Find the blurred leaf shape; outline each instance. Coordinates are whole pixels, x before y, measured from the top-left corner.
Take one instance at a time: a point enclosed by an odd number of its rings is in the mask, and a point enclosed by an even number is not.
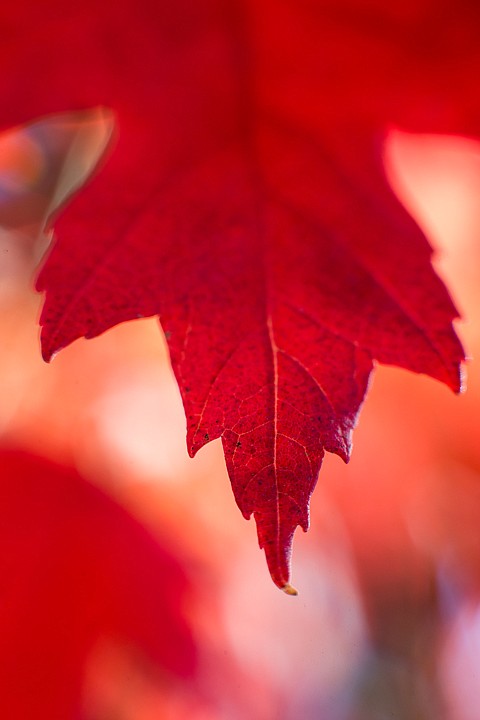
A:
[[[10,720],[53,719],[82,717],[82,687],[87,660],[99,643],[108,640],[131,648],[158,668],[167,686],[193,677],[196,663],[196,649],[186,611],[189,588],[181,563],[120,506],[73,471],[21,451],[4,449],[0,453],[0,497],[2,512],[0,516],[0,572],[2,580],[0,598],[0,690],[2,714]]]
[[[114,137],[115,122],[112,112],[99,107],[89,110],[63,113],[10,129],[0,134],[0,227],[16,229],[28,226],[38,233],[47,226],[53,214],[71,195],[77,191],[98,167],[105,155]]]

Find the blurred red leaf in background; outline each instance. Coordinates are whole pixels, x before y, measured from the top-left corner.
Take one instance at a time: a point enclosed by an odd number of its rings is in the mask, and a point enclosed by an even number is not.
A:
[[[122,643],[162,672],[168,685],[193,680],[197,653],[186,609],[188,583],[180,562],[121,507],[74,472],[25,452],[2,450],[0,454],[0,502],[2,510],[0,520],[0,564],[2,583],[0,606],[0,690],[2,714],[12,720],[44,719],[84,717],[82,707],[87,662],[100,642]]]
[[[159,313],[187,413],[189,453],[221,436],[236,500],[246,518],[254,514],[274,582],[289,591],[291,541],[297,524],[308,529],[308,504],[325,450],[349,457],[352,432],[374,359],[432,375],[458,390],[462,349],[450,325],[456,310],[431,268],[428,242],[388,188],[382,164],[383,138],[390,125],[414,131],[475,134],[480,130],[480,105],[477,88],[480,65],[478,4],[470,2],[328,2],[234,2],[230,0],[99,3],[21,0],[1,7],[0,89],[3,125],[19,124],[42,114],[102,105],[115,111],[120,135],[107,165],[56,224],[59,238],[40,276],[37,287],[48,292],[42,317],[45,358],[80,336],[91,337],[124,320]]]

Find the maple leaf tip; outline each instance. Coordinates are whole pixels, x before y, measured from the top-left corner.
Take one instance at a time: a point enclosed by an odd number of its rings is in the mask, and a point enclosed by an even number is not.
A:
[[[287,583],[281,589],[282,591],[288,595],[293,596],[298,596],[298,592],[294,587]]]
[[[42,359],[43,359],[45,363],[51,363],[55,358],[58,354],[58,351],[56,352],[44,350],[42,348]]]
[[[40,338],[40,344],[41,356],[45,363],[50,363],[56,358],[59,353],[63,348],[62,346],[56,347],[46,339],[42,331]]]

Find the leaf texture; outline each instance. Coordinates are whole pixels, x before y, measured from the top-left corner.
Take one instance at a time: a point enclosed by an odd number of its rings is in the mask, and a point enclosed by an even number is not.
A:
[[[55,222],[57,240],[37,282],[47,294],[41,321],[43,353],[46,359],[78,337],[94,337],[117,323],[141,316],[160,315],[187,415],[189,453],[193,455],[207,442],[221,436],[236,501],[245,517],[254,515],[274,583],[290,592],[290,551],[295,527],[308,528],[308,506],[325,450],[349,459],[352,432],[375,360],[430,375],[458,391],[463,350],[451,327],[456,313],[447,292],[431,268],[428,241],[388,188],[382,162],[384,136],[391,126],[417,132],[479,134],[480,102],[478,94],[480,7],[476,2],[348,0],[156,0],[121,0],[111,3],[18,0],[0,10],[0,70],[1,119],[5,128],[48,113],[102,106],[115,111],[119,136],[104,167]]]

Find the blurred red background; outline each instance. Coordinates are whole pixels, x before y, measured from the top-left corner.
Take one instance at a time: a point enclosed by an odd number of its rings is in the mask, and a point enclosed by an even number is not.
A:
[[[82,717],[88,720],[153,720],[159,718],[327,720],[417,719],[476,720],[480,715],[476,702],[480,648],[480,446],[477,427],[480,414],[480,373],[474,361],[467,363],[467,392],[457,398],[435,381],[396,369],[379,366],[356,432],[353,459],[347,467],[334,457],[327,457],[312,503],[312,528],[308,535],[296,534],[292,576],[300,597],[286,597],[271,583],[253,524],[245,522],[234,504],[219,442],[211,443],[192,461],[185,452],[183,411],[156,319],[126,323],[93,340],[76,342],[46,366],[40,357],[38,321],[41,298],[32,290],[34,273],[48,242],[39,231],[50,211],[88,171],[105,142],[107,118],[94,111],[89,117],[66,116],[6,135],[0,141],[0,372],[1,492],[0,525],[2,581],[0,625],[0,693],[9,719]],[[457,327],[469,355],[475,359],[480,345],[480,209],[480,147],[469,140],[390,133],[384,159],[392,185],[436,247],[435,263],[464,319]]]

